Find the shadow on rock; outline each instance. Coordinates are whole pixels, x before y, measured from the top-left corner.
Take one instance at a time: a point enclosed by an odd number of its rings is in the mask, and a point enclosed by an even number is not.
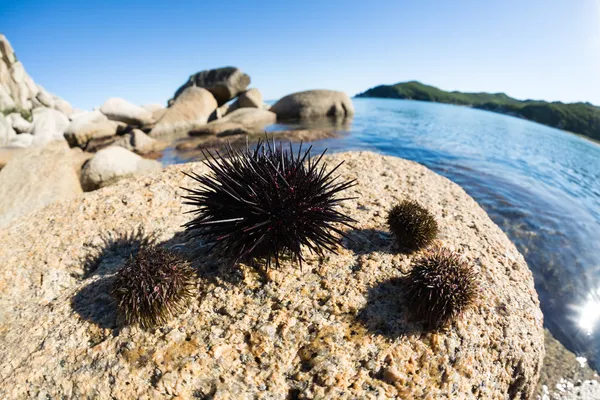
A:
[[[352,229],[346,232],[347,238],[344,239],[344,246],[350,250],[358,254],[366,254],[375,252],[390,253],[393,251],[394,242],[391,234],[382,230],[374,229]]]
[[[357,318],[360,323],[372,334],[382,335],[391,338],[396,338],[409,335],[419,335],[424,332],[422,324],[413,322],[408,316],[403,295],[405,281],[401,278],[396,278],[378,284],[368,290],[367,299],[367,305],[358,313]]]
[[[181,231],[176,233],[172,238],[160,244],[178,254],[185,259],[189,261],[196,270],[199,277],[206,280],[211,283],[216,284],[222,281],[233,284],[240,284],[244,279],[244,271],[239,267],[218,247],[211,250],[211,245],[207,245],[200,239],[185,231]],[[266,279],[265,272],[262,268],[256,267],[255,270]]]
[[[135,256],[142,246],[148,245],[156,243],[156,234],[147,234],[141,227],[127,233],[116,233],[112,232],[102,236],[101,239],[102,243],[94,246],[84,261],[83,271],[83,279],[87,278],[94,274],[103,275],[112,273],[130,257]]]
[[[112,286],[113,277],[101,277],[80,290],[71,300],[72,309],[84,320],[97,325],[101,328],[109,329],[113,329],[117,328],[117,314],[116,305],[110,295],[110,291]]]

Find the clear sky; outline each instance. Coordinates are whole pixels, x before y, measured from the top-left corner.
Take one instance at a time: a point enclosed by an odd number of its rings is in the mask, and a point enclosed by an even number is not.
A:
[[[318,88],[343,90],[352,95],[379,84],[416,80],[448,90],[504,92],[515,97],[568,101],[588,101],[600,105],[600,0],[398,0],[290,1],[210,0],[184,1],[0,0],[0,31],[8,37],[29,74],[40,84],[78,107],[88,109],[102,104],[107,97],[118,96],[138,104],[154,102],[165,103],[190,74],[205,69],[231,65],[239,67],[251,76],[253,86],[260,89],[266,99],[275,99],[295,91]]]

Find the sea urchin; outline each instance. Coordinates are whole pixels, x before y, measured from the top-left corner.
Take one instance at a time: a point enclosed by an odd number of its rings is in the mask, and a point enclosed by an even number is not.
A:
[[[395,236],[398,244],[405,249],[413,251],[428,246],[435,238],[438,232],[438,225],[434,218],[428,210],[415,201],[405,200],[395,206],[388,212],[387,222],[390,230]]]
[[[408,309],[415,318],[425,320],[429,328],[436,329],[446,325],[462,312],[476,303],[479,292],[479,283],[473,267],[458,254],[445,248],[435,248],[425,252],[422,256],[413,262],[412,269],[406,279],[406,296]]]
[[[144,328],[167,322],[170,317],[182,311],[185,302],[192,294],[196,276],[195,272],[187,262],[174,253],[160,246],[150,245],[141,248],[136,256],[130,258],[122,269],[118,271],[112,288],[111,294],[117,305],[118,310],[128,324],[134,324],[138,323]]]
[[[335,209],[343,199],[337,195],[341,192],[354,185],[354,181],[341,181],[334,174],[340,164],[328,171],[325,164],[320,162],[325,152],[316,158],[309,157],[312,146],[302,153],[302,143],[297,153],[283,148],[280,143],[277,147],[274,142],[260,141],[255,149],[237,150],[228,145],[226,155],[207,153],[205,163],[210,170],[210,174],[200,175],[193,173],[188,175],[200,184],[199,188],[189,189],[185,204],[196,206],[194,219],[184,225],[193,235],[203,238],[211,250],[218,246],[224,257],[231,257],[234,262],[260,260],[266,261],[268,267],[273,259],[277,268],[283,255],[303,263],[301,246],[305,246],[311,251],[322,256],[324,249],[334,252],[339,238],[334,234],[345,235],[335,224],[350,225],[354,220]]]

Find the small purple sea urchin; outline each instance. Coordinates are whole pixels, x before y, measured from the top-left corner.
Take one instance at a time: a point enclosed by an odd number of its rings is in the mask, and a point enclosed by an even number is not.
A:
[[[438,232],[438,225],[434,218],[428,210],[415,201],[405,200],[393,207],[388,213],[387,222],[390,230],[395,236],[398,244],[405,249],[412,251],[428,246],[435,238]]]
[[[343,199],[337,194],[354,185],[354,181],[340,181],[334,174],[341,163],[328,172],[325,164],[320,162],[325,152],[316,158],[309,157],[312,146],[302,153],[302,143],[296,154],[291,149],[285,151],[282,145],[276,146],[274,142],[260,141],[255,149],[236,150],[228,145],[226,157],[207,152],[205,164],[211,169],[209,174],[201,176],[193,173],[188,175],[200,184],[200,188],[186,189],[190,194],[186,196],[186,204],[198,207],[193,211],[197,216],[185,225],[186,229],[212,245],[210,250],[219,245],[224,257],[231,257],[235,262],[262,259],[270,266],[272,259],[279,268],[281,256],[288,255],[302,264],[303,258],[300,246],[306,246],[310,251],[323,255],[323,249],[334,252],[338,241],[336,234],[345,235],[335,224],[350,225],[354,220],[335,209]]]
[[[410,313],[418,319],[425,320],[429,328],[435,329],[445,326],[461,313],[476,303],[479,292],[479,283],[475,272],[470,264],[462,260],[459,254],[445,248],[435,248],[425,252],[422,256],[413,262],[413,267],[406,279],[406,297]]]
[[[167,322],[169,318],[182,311],[185,301],[192,296],[196,275],[189,263],[167,249],[153,245],[141,247],[136,256],[130,258],[125,266],[117,272],[111,293],[119,311],[129,325],[138,323],[144,328]]]

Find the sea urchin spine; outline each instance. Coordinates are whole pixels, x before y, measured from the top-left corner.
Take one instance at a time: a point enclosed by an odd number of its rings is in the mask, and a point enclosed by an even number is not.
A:
[[[458,254],[445,248],[435,248],[425,252],[422,256],[413,262],[413,267],[406,279],[406,296],[408,308],[412,315],[418,319],[425,320],[429,328],[435,329],[445,326],[461,313],[475,304],[479,294],[479,282],[473,267]]]
[[[395,206],[389,211],[387,221],[390,231],[395,235],[397,242],[402,248],[412,251],[425,247],[432,243],[438,232],[438,225],[434,218],[428,210],[415,201],[405,200]]]
[[[117,305],[118,310],[128,324],[139,324],[144,328],[148,328],[158,324],[164,324],[173,316],[182,311],[186,300],[192,296],[195,283],[196,274],[188,262],[184,260],[174,253],[162,247],[151,245],[140,248],[136,256],[130,258],[125,266],[117,272],[111,294]]]
[[[354,220],[335,209],[344,199],[337,195],[354,185],[354,181],[338,181],[339,177],[334,175],[340,164],[328,171],[321,160],[325,152],[315,159],[310,157],[311,146],[303,153],[301,144],[296,154],[291,148],[284,150],[281,144],[276,147],[275,142],[260,142],[254,150],[236,150],[228,145],[225,157],[207,152],[205,163],[210,170],[210,174],[200,175],[193,173],[188,175],[200,184],[199,188],[189,189],[185,204],[195,206],[196,217],[185,225],[192,235],[203,238],[212,250],[218,245],[224,257],[230,257],[236,262],[258,259],[265,260],[268,267],[273,259],[278,268],[282,255],[288,255],[302,263],[303,259],[301,246],[306,246],[310,251],[322,255],[324,250],[334,252],[339,239],[336,234],[345,235],[335,224],[350,225]]]

